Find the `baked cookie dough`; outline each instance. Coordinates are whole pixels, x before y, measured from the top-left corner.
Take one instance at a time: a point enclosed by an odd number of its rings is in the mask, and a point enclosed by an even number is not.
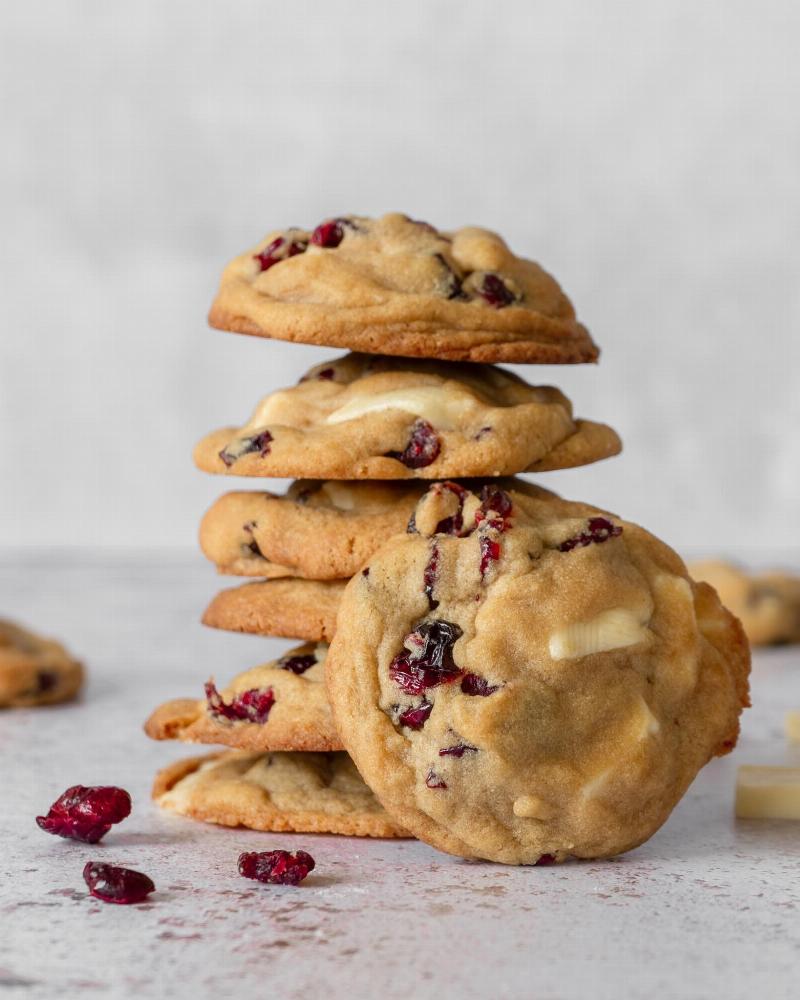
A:
[[[513,254],[499,235],[473,226],[446,233],[396,212],[377,219],[349,216],[327,220],[312,231],[293,228],[275,231],[227,265],[208,320],[219,329],[291,341],[341,347],[372,353],[482,362],[570,363],[596,361],[599,352],[585,327],[577,321],[572,305],[555,280],[537,264]]]
[[[259,831],[323,833],[382,838],[396,838],[409,836],[384,810],[359,775],[353,763],[345,753],[262,753],[233,750],[177,762],[158,772],[153,789],[153,798],[163,809],[194,819],[230,827],[244,827]]]
[[[39,637],[29,630],[7,621],[0,620],[0,707],[33,707],[66,701],[74,697],[82,686],[84,674],[82,664],[73,659],[60,643]]]
[[[571,403],[556,387],[532,387],[515,375],[495,367],[351,354],[312,368],[295,387],[274,392],[259,403],[248,423],[240,428],[224,428],[207,435],[194,449],[195,464],[206,472],[245,476],[388,480],[507,475],[583,465],[617,454],[622,447],[618,435],[607,425],[573,419]]]
[[[200,544],[205,555],[224,574],[266,578],[293,577],[320,580],[345,579],[355,574],[376,549],[392,534],[404,531],[419,499],[428,487],[424,482],[330,481],[299,480],[293,483],[284,496],[263,492],[233,492],[224,495],[215,502],[203,518],[200,529]],[[543,497],[551,495],[545,490],[519,479],[502,479],[504,487]]]
[[[298,639],[310,642],[329,642],[335,632],[337,611],[346,580],[317,581],[294,578],[258,581],[222,591],[214,597],[202,617],[203,624],[223,630]]]
[[[612,856],[641,844],[662,825],[699,770],[714,755],[727,753],[736,743],[741,709],[748,704],[749,647],[739,622],[722,607],[712,587],[692,583],[678,555],[642,528],[581,504],[509,495],[490,485],[479,494],[457,499],[437,485],[421,500],[414,518],[415,532],[391,538],[347,585],[325,669],[336,728],[364,778],[392,816],[417,837],[449,853],[519,864]],[[452,514],[455,499],[462,510],[459,534],[439,530]]]
[[[290,651],[278,659],[239,674],[226,688],[219,692],[212,685],[203,699],[176,699],[163,704],[153,712],[144,727],[147,735],[156,740],[179,740],[190,743],[217,744],[243,749],[264,751],[287,750],[319,752],[341,750],[342,744],[334,727],[324,683],[324,661],[328,647],[323,644],[305,644]]]
[[[717,560],[692,563],[688,569],[694,578],[705,581],[716,589],[722,602],[740,619],[751,644],[762,645],[800,642],[800,576],[778,571],[751,573],[729,562]]]

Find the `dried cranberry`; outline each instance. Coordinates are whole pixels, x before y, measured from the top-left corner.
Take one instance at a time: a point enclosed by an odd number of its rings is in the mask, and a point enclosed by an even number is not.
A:
[[[459,743],[450,747],[443,748],[439,750],[439,756],[450,756],[458,758],[463,757],[465,753],[478,753],[478,747],[463,743]]]
[[[283,657],[278,660],[277,666],[281,669],[287,670],[297,675],[301,675],[312,667],[316,665],[317,661],[315,654],[303,654],[301,655],[289,656]]]
[[[598,516],[589,519],[586,531],[561,543],[558,547],[560,552],[567,552],[578,547],[583,547],[595,543],[601,543],[611,538],[620,536],[623,530],[621,525],[615,525],[606,518]]]
[[[112,825],[123,821],[131,813],[131,797],[125,790],[112,786],[85,786],[77,785],[69,788],[53,803],[46,816],[37,816],[36,821],[40,828],[52,834],[89,843],[96,843],[108,832]]]
[[[434,704],[424,701],[418,706],[407,709],[399,715],[398,720],[401,725],[414,730],[421,730],[431,713]]]
[[[209,710],[212,715],[234,721],[240,720],[262,724],[267,721],[275,700],[272,688],[260,689],[256,688],[247,690],[236,695],[229,705],[225,703],[211,680],[205,684],[205,691]]]
[[[484,535],[479,539],[480,559],[479,567],[481,578],[484,578],[491,564],[499,560],[501,553],[501,547],[499,541]]]
[[[433,598],[433,592],[436,582],[439,563],[439,546],[434,542],[431,547],[430,556],[423,573],[423,590],[428,599],[430,609],[432,610],[438,607],[439,602]]]
[[[307,243],[302,240],[288,240],[279,236],[253,258],[259,262],[261,273],[276,264],[290,257],[303,253],[307,248]]]
[[[445,781],[432,769],[429,769],[425,780],[426,786],[430,789],[445,789],[448,787]]]
[[[265,883],[291,885],[298,885],[315,867],[315,860],[302,849],[293,854],[284,850],[275,850],[264,852],[245,852],[240,855],[238,861],[238,869],[241,876]]]
[[[513,292],[509,289],[500,276],[490,273],[485,275],[481,284],[477,289],[477,294],[481,296],[489,305],[495,308],[502,308],[515,303],[516,297]]]
[[[57,674],[51,671],[41,670],[36,673],[36,685],[37,693],[45,693],[56,688],[59,682],[59,678]]]
[[[313,232],[311,238],[311,244],[325,248],[337,248],[344,238],[344,228],[345,222],[341,219],[332,219],[321,223]]]
[[[552,854],[545,853],[540,856],[538,860],[533,864],[536,866],[548,866],[556,864],[556,857]]]
[[[509,517],[513,509],[513,503],[510,497],[506,492],[495,485],[488,484],[483,486],[480,494],[481,504],[481,510],[485,513],[492,511],[504,518]]]
[[[317,373],[317,380],[334,380],[335,376],[335,369],[331,367],[332,368],[326,368]]]
[[[492,685],[484,678],[472,673],[463,676],[461,683],[461,691],[465,694],[472,696],[481,696],[485,697],[491,695],[499,689],[499,685]]]
[[[265,430],[259,434],[242,440],[235,443],[232,451],[225,448],[219,452],[219,456],[227,467],[232,466],[236,460],[246,454],[258,452],[263,457],[269,454],[273,437],[269,431]]]
[[[433,463],[439,455],[441,448],[441,442],[431,424],[422,419],[417,419],[413,425],[410,438],[403,452],[389,452],[387,457],[394,458],[403,463],[406,467],[414,469],[426,467]]]
[[[362,575],[365,579],[369,577],[370,571],[370,567],[365,567],[362,571]]]
[[[142,901],[156,889],[153,881],[145,874],[129,869],[105,863],[89,861],[83,869],[83,877],[90,891],[91,895],[105,902],[120,904],[134,904]]]
[[[463,632],[459,626],[443,620],[435,620],[422,623],[404,639],[406,648],[396,655],[389,666],[389,674],[394,683],[408,694],[417,695],[432,687],[452,682],[462,675],[462,670],[454,663],[453,646]]]
[[[463,510],[465,501],[468,495],[467,490],[458,483],[447,481],[435,485],[433,488],[441,492],[446,490],[456,495],[459,501],[459,506],[457,510],[454,514],[443,519],[438,523],[435,529],[435,533],[440,533],[454,535],[459,535],[463,528]]]

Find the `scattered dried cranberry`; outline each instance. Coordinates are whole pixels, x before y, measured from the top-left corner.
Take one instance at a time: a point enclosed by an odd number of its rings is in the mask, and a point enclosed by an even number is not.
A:
[[[499,689],[499,685],[492,685],[484,678],[472,673],[469,673],[463,676],[461,683],[461,691],[465,694],[472,696],[481,696],[485,697],[491,695]]]
[[[479,539],[480,559],[479,567],[481,578],[484,578],[491,564],[499,560],[501,553],[501,547],[499,541],[484,535]]]
[[[432,610],[438,607],[439,602],[433,598],[433,592],[436,582],[439,563],[439,548],[435,541],[431,547],[430,556],[423,573],[423,591],[428,599],[430,609]]]
[[[478,747],[463,743],[460,743],[453,746],[440,749],[439,752],[439,756],[450,756],[458,758],[463,757],[465,753],[478,753]]]
[[[259,262],[261,273],[276,264],[291,257],[305,252],[308,244],[303,240],[288,239],[279,236],[253,258]]]
[[[395,656],[389,667],[390,678],[406,693],[415,695],[424,693],[429,688],[452,682],[462,675],[461,669],[454,663],[453,646],[463,632],[459,626],[443,620],[435,620],[422,623],[406,637],[403,650]]]
[[[441,448],[441,442],[431,424],[422,419],[417,419],[414,423],[409,441],[403,452],[389,452],[387,456],[398,460],[403,463],[406,467],[414,469],[426,467],[433,463],[439,455]]]
[[[247,690],[236,695],[229,705],[225,703],[212,681],[208,681],[205,685],[205,691],[209,710],[212,715],[234,721],[242,720],[257,723],[265,723],[275,702],[275,698],[272,688],[260,689],[256,688]]]
[[[345,220],[339,219],[332,219],[321,223],[313,232],[311,238],[311,244],[325,248],[337,248],[344,238],[344,230]]]
[[[414,730],[421,730],[431,713],[434,704],[424,701],[417,707],[413,707],[407,709],[399,715],[398,720],[401,725]]]
[[[226,448],[219,452],[219,456],[225,465],[229,467],[242,456],[250,453],[259,452],[262,457],[269,454],[273,437],[269,431],[265,430],[259,434],[235,443],[231,452]]]
[[[316,665],[317,661],[315,654],[303,654],[301,655],[289,656],[283,657],[278,660],[277,666],[281,669],[287,670],[297,675],[301,675],[312,667]]]
[[[431,789],[445,789],[448,787],[445,781],[431,768],[427,773],[425,781],[427,787]]]
[[[468,491],[458,483],[449,481],[436,484],[433,488],[440,492],[445,490],[455,494],[459,501],[459,506],[456,512],[452,515],[441,520],[436,526],[435,533],[441,533],[453,535],[459,535],[463,528],[463,510],[465,501],[468,495]]]
[[[69,788],[53,803],[46,816],[37,816],[36,821],[40,828],[55,835],[88,843],[96,843],[110,830],[111,826],[124,820],[131,813],[131,797],[125,790],[112,786],[85,786],[77,785]]]
[[[502,308],[511,305],[516,301],[516,297],[513,292],[509,289],[500,276],[491,273],[485,275],[481,284],[477,290],[477,294],[481,296],[489,305],[495,308]]]
[[[238,869],[241,876],[265,883],[291,885],[298,885],[315,867],[315,861],[309,854],[301,850],[293,854],[283,850],[262,852],[245,852],[240,855],[238,861]]]
[[[610,538],[617,537],[622,534],[622,526],[614,524],[606,518],[597,516],[589,519],[586,531],[563,542],[558,546],[559,551],[567,552],[578,547],[583,547],[595,543],[602,543]]]
[[[89,861],[83,869],[83,877],[90,891],[91,895],[105,902],[120,904],[132,904],[141,902],[156,889],[153,881],[145,874],[129,869],[104,863]]]

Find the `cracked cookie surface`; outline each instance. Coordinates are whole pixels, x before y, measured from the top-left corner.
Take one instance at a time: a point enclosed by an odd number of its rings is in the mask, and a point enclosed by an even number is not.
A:
[[[75,697],[82,685],[84,678],[84,667],[70,655],[63,645],[53,640],[42,638],[29,630],[11,622],[0,620],[0,707],[32,707],[62,702]]]
[[[281,752],[264,753],[234,750],[176,762],[157,774],[152,794],[158,805],[171,812],[194,819],[231,827],[244,827],[259,831],[326,833],[365,837],[394,838],[410,836],[385,811],[360,776],[351,759],[343,752],[326,754]]]
[[[324,683],[324,662],[328,646],[308,643],[293,649],[278,659],[239,674],[222,691],[210,690],[203,699],[175,699],[162,704],[151,715],[144,726],[146,734],[156,740],[178,740],[189,743],[216,744],[242,749],[265,751],[286,750],[323,752],[341,750],[342,744],[335,730]]]
[[[514,255],[498,234],[472,226],[448,233],[395,212],[376,219],[352,216],[328,220],[312,231],[293,228],[272,232],[256,246],[235,258],[225,269],[208,319],[213,327],[236,332],[373,353],[481,362],[573,363],[595,361],[599,352],[585,327],[577,321],[572,305],[555,280],[536,263]]]
[[[451,853],[514,864],[613,855],[640,845],[664,822],[700,768],[714,755],[728,752],[736,743],[741,709],[748,703],[749,649],[739,622],[722,607],[710,586],[692,583],[679,556],[644,529],[583,504],[504,493],[491,484],[478,495],[461,496],[439,483],[420,501],[413,521],[417,532],[391,538],[346,588],[325,670],[337,730],[368,784],[397,820],[426,842]]]
[[[214,431],[200,441],[193,452],[196,465],[206,472],[243,476],[386,480],[500,476],[585,465],[615,455],[622,449],[618,434],[606,425],[573,418],[571,402],[556,387],[533,387],[512,373],[488,366],[351,354],[311,369],[296,386],[272,393],[259,403],[247,425]]]

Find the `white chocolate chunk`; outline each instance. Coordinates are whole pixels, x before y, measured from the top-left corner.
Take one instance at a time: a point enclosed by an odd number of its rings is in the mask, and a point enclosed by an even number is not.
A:
[[[626,608],[610,608],[589,621],[572,623],[553,632],[549,639],[549,651],[553,660],[572,659],[610,650],[629,646],[648,639],[650,632],[640,615]]]
[[[523,795],[515,799],[513,805],[513,811],[515,816],[522,818],[527,818],[545,820],[552,818],[554,814],[553,808],[537,796],[529,795]]]
[[[318,664],[324,663],[327,657],[329,647],[327,643],[321,642],[316,645],[314,652],[315,657]]]
[[[441,386],[423,385],[416,388],[403,388],[377,394],[357,394],[327,417],[327,423],[335,424],[354,419],[367,413],[389,409],[398,409],[426,419],[436,428],[442,430],[453,430],[467,411],[476,405],[476,398],[468,391],[451,386],[445,391]]]
[[[328,481],[322,488],[324,492],[328,497],[335,508],[347,511],[355,509],[355,498],[349,483],[338,481]]]
[[[789,711],[785,718],[785,733],[788,740],[795,742],[800,742],[800,711]]]
[[[649,736],[655,736],[660,732],[661,726],[659,721],[653,713],[645,700],[640,695],[641,717],[641,729],[638,736],[642,740]]]
[[[738,769],[737,777],[735,811],[737,817],[753,819],[777,819],[800,820],[800,767],[758,766],[743,766]]]

